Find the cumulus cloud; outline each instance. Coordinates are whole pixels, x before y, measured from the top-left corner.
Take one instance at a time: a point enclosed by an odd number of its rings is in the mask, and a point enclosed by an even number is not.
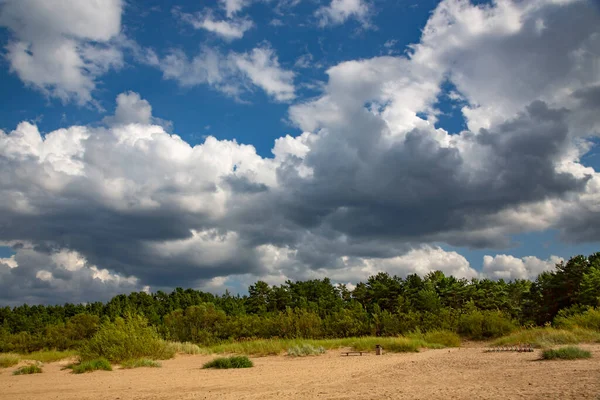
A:
[[[543,272],[553,270],[557,264],[565,260],[556,256],[552,256],[546,260],[542,260],[536,257],[530,256],[519,258],[509,255],[500,255],[492,256],[486,255],[483,259],[483,265],[482,274],[487,277],[494,279],[514,280],[517,279],[534,279]]]
[[[71,126],[42,135],[34,124],[22,122],[11,133],[0,132],[0,240],[28,242],[35,252],[51,257],[27,264],[19,256],[1,261],[4,273],[15,277],[22,265],[33,265],[24,293],[53,282],[66,269],[60,265],[77,265],[95,280],[92,267],[154,289],[189,286],[217,288],[262,278],[272,283],[328,276],[340,282],[356,281],[381,270],[400,275],[414,272],[423,274],[435,269],[466,278],[477,276],[475,269],[459,253],[444,251],[438,244],[495,249],[509,247],[511,234],[556,228],[575,241],[599,240],[600,180],[595,169],[581,166],[580,159],[590,147],[586,140],[600,120],[594,111],[598,78],[589,67],[598,62],[599,14],[588,1],[506,1],[477,6],[460,0],[446,0],[437,7],[410,55],[343,62],[327,70],[328,79],[320,96],[289,107],[289,120],[303,131],[302,135],[277,138],[270,159],[259,156],[253,147],[211,137],[194,147],[154,122],[149,103],[131,92],[118,96],[117,109],[108,126]],[[207,47],[192,60],[179,51],[153,60],[167,79],[175,79],[183,86],[206,84],[235,97],[253,88],[261,88],[278,102],[294,99],[293,74],[281,68],[273,50],[261,46],[249,52],[223,54]],[[533,277],[557,261],[500,255],[483,258],[483,275],[495,278]],[[469,129],[454,135],[435,127],[437,102],[447,81],[455,85]],[[83,263],[51,255],[73,251]],[[566,30],[565,23],[578,15],[578,27]]]
[[[12,33],[6,48],[6,56],[12,72],[16,73],[24,83],[39,90],[48,95],[67,101],[73,100],[81,104],[86,103],[92,100],[91,94],[97,83],[97,78],[112,68],[119,68],[123,63],[122,53],[114,43],[121,29],[122,0],[106,0],[99,2],[85,2],[74,0],[55,2],[49,2],[42,0],[5,0],[0,5],[0,26],[6,27]]]
[[[173,51],[161,60],[157,58],[152,62],[162,70],[164,78],[176,80],[181,86],[193,86],[201,84],[206,84],[230,96],[238,98],[246,91],[254,87],[261,88],[270,96],[277,101],[285,102],[295,99],[294,73],[281,67],[276,54],[274,50],[268,46],[263,46],[244,53],[229,52],[226,56],[215,49],[204,47],[200,53],[191,59],[181,51]]]
[[[323,27],[330,25],[341,25],[349,19],[354,18],[360,22],[364,26],[369,26],[368,19],[370,11],[370,4],[363,0],[332,0],[328,6],[322,6],[315,12],[315,16],[319,19],[319,25]]]

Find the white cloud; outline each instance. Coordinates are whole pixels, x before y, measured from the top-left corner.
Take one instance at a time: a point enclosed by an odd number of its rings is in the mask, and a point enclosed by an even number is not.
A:
[[[251,4],[251,0],[219,0],[219,1],[226,12],[227,17],[230,18],[240,11],[244,8]]]
[[[342,24],[351,18],[355,18],[364,26],[369,26],[368,19],[370,11],[370,4],[363,0],[332,0],[328,6],[322,6],[314,13],[319,19],[320,26],[337,25]]]
[[[536,257],[530,256],[519,258],[509,255],[502,254],[494,256],[486,255],[483,259],[483,266],[482,275],[494,279],[514,280],[517,279],[535,279],[540,273],[554,269],[557,264],[565,260],[556,256],[552,256],[546,260],[542,260]]]
[[[173,79],[183,86],[193,86],[201,84],[207,84],[228,95],[239,98],[244,91],[253,86],[263,89],[269,95],[278,101],[289,101],[295,98],[294,73],[281,67],[274,50],[267,46],[254,48],[251,52],[241,53],[231,52],[225,55],[212,48],[203,48],[200,54],[190,59],[181,51],[173,51],[161,60],[157,59],[155,63],[163,72],[163,76],[167,79]]]
[[[6,48],[11,71],[17,74],[22,81],[50,96],[57,97],[64,101],[74,100],[81,104],[91,101],[97,78],[111,68],[119,68],[123,63],[122,52],[111,42],[120,34],[122,6],[121,0],[106,0],[99,2],[85,2],[74,0],[55,2],[49,2],[42,0],[6,0],[0,6],[0,25],[8,28],[12,32],[12,36]]]
[[[231,60],[243,74],[247,76],[254,85],[262,88],[265,92],[273,97],[278,101],[289,101],[295,98],[293,81],[295,76],[292,71],[281,69],[277,56],[272,48],[266,47],[254,49],[248,53],[230,55]]]
[[[254,26],[253,22],[247,18],[237,18],[225,20],[217,20],[209,13],[208,15],[196,14],[198,15],[186,14],[181,14],[180,17],[186,22],[192,25],[196,29],[203,29],[213,33],[228,41],[242,38],[246,32]]]

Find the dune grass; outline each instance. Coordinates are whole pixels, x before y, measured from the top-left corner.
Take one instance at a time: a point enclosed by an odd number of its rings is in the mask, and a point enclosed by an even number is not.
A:
[[[222,357],[214,359],[204,364],[202,368],[206,369],[212,368],[217,369],[244,368],[253,367],[253,363],[248,357],[244,356],[232,356],[230,357]]]
[[[20,358],[18,354],[10,353],[6,353],[4,354],[0,354],[0,368],[7,368],[16,365],[20,360]]]
[[[578,347],[572,346],[568,346],[557,349],[551,349],[545,350],[542,354],[542,359],[547,360],[563,360],[586,359],[591,358],[592,356],[591,352],[582,349]]]
[[[157,368],[162,367],[160,363],[153,360],[147,359],[142,359],[129,360],[122,363],[121,364],[121,368],[125,369],[129,369],[145,367]]]
[[[13,372],[13,375],[24,375],[29,374],[42,373],[42,368],[36,365],[27,365],[29,366],[24,366],[19,368]]]
[[[543,328],[538,328],[524,329],[513,333],[504,337],[500,338],[493,342],[493,345],[499,346],[506,345],[516,345],[525,343],[529,343],[538,348],[547,348],[559,345],[563,345],[585,343],[600,343],[600,332],[583,329],[574,329],[570,330],[547,327]]]
[[[104,358],[97,358],[99,359],[89,360],[83,361],[79,363],[71,364],[65,367],[65,369],[72,369],[73,374],[80,374],[88,372],[92,372],[98,370],[112,371],[112,367],[109,361]]]
[[[455,333],[444,331],[435,331],[426,334],[416,333],[408,337],[371,337],[328,339],[262,339],[250,341],[225,343],[208,347],[204,351],[209,354],[241,354],[257,356],[279,355],[293,348],[301,348],[305,346],[327,350],[346,348],[351,348],[357,351],[374,351],[376,344],[381,345],[386,352],[416,352],[421,348],[439,348],[460,346],[460,339]]]
[[[50,363],[77,356],[77,351],[65,351],[47,350],[42,351],[38,351],[26,354],[19,355],[22,360],[30,360],[39,361],[45,363]]]
[[[202,354],[207,353],[201,349],[198,345],[188,342],[167,342],[167,348],[169,352],[173,352],[177,354],[186,354],[191,355]]]

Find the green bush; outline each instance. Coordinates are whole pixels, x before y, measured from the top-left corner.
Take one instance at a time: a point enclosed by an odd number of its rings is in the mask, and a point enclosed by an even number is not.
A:
[[[154,328],[147,326],[147,321],[143,318],[139,316],[128,316],[126,319],[118,318],[113,322],[108,322],[104,323],[93,337],[80,349],[80,356],[83,361],[96,359],[103,357],[112,362],[117,363],[127,360],[140,358],[161,359],[167,359],[172,358],[175,354],[175,350],[162,340]]]
[[[112,367],[110,363],[107,359],[103,358],[98,358],[98,359],[83,361],[78,364],[71,365],[70,367],[74,374],[79,374],[88,372],[92,372],[98,370],[112,371]]]
[[[473,310],[468,313],[462,315],[459,320],[458,329],[461,335],[474,339],[483,339],[500,337],[509,334],[517,328],[516,324],[506,315],[499,311],[489,311]]]
[[[542,359],[547,360],[556,360],[554,359],[562,360],[585,359],[593,357],[590,352],[577,347],[571,346],[561,348],[545,350],[542,354]]]
[[[27,365],[29,366],[25,366],[21,367],[13,372],[13,375],[22,375],[29,374],[42,373],[42,368],[36,365]]]
[[[7,353],[9,354],[1,354],[0,357],[0,368],[7,368],[15,365],[18,364],[19,360],[20,360],[19,355],[15,354]]]
[[[248,368],[253,367],[253,363],[248,357],[244,356],[232,356],[230,357],[225,357],[217,358],[211,361],[204,364],[203,368],[227,369],[234,368]]]
[[[325,348],[321,346],[316,347],[309,344],[303,344],[290,347],[287,352],[289,356],[300,356],[319,355],[325,353]]]
[[[147,359],[134,359],[136,360],[131,360],[125,361],[121,363],[121,367],[124,369],[130,369],[144,367],[149,367],[156,368],[161,367],[161,364],[153,360]]]

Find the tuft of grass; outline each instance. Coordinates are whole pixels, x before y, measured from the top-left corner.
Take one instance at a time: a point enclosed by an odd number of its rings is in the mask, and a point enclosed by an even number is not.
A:
[[[153,360],[147,359],[137,359],[133,360],[130,360],[126,361],[121,364],[121,368],[126,369],[130,369],[144,367],[148,367],[157,368],[162,367],[160,363]]]
[[[167,348],[169,352],[173,352],[177,354],[185,354],[194,355],[206,353],[197,345],[189,342],[167,342]]]
[[[600,342],[600,332],[583,329],[576,329],[568,330],[545,327],[543,328],[538,328],[524,329],[513,333],[507,336],[500,338],[492,343],[497,346],[510,345],[516,345],[524,343],[529,343],[536,347],[543,348],[547,348],[559,345],[586,343],[595,343]]]
[[[248,357],[244,356],[233,356],[229,357],[222,357],[214,359],[204,364],[203,367],[205,369],[212,368],[219,369],[242,368],[248,368],[253,367],[253,363]]]
[[[42,368],[36,365],[27,365],[29,366],[24,366],[19,368],[13,372],[13,375],[22,375],[29,374],[42,373]]]
[[[64,359],[73,357],[77,355],[77,351],[64,351],[48,350],[43,351],[39,351],[21,355],[20,358],[24,360],[30,360],[39,361],[45,363],[49,363],[59,361]]]
[[[64,368],[71,368],[74,374],[79,374],[88,372],[92,372],[98,370],[112,371],[112,367],[109,361],[104,358],[98,358],[98,359],[83,361],[77,364],[73,364]]]
[[[326,349],[322,346],[316,347],[305,343],[305,344],[293,346],[287,349],[287,354],[290,356],[300,357],[304,356],[315,355],[319,355],[325,353]]]
[[[7,353],[5,354],[1,354],[0,357],[0,368],[7,368],[15,365],[18,364],[18,363],[20,359],[19,355],[11,353]]]
[[[557,349],[551,349],[545,350],[542,354],[542,359],[547,360],[565,360],[584,359],[591,358],[592,356],[591,352],[582,349],[578,347],[572,346],[568,346]]]

